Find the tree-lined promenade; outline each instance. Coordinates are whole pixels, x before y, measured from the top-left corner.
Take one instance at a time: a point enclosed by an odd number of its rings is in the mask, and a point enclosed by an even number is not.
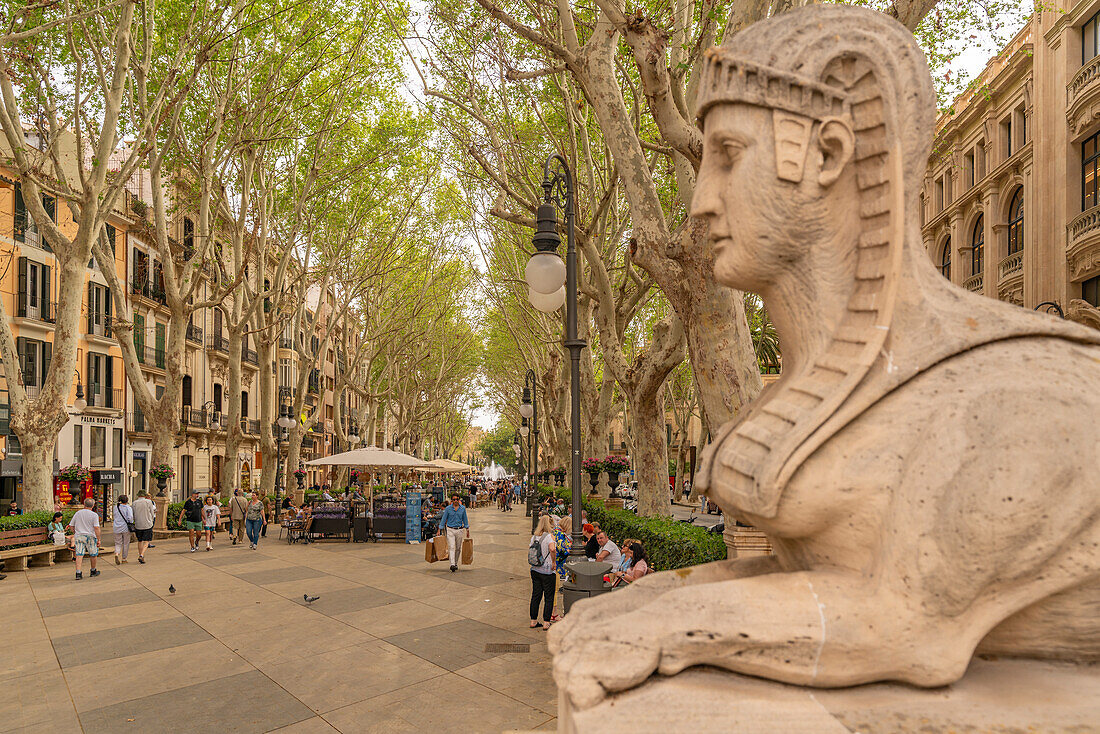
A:
[[[22,458],[20,499],[25,510],[53,507],[56,462],[123,470],[116,494],[153,465],[173,466],[176,491],[186,484],[228,490],[245,482],[269,495],[305,460],[366,443],[397,448],[425,457],[474,458],[473,417],[497,415],[499,436],[518,435],[520,395],[528,370],[535,376],[539,467],[554,470],[570,463],[569,359],[563,343],[564,309],[543,313],[531,307],[524,278],[546,155],[559,153],[575,174],[580,338],[585,340],[579,383],[582,456],[627,455],[639,487],[639,513],[669,515],[668,475],[690,475],[692,453],[760,391],[763,373],[779,371],[782,361],[775,330],[759,299],[716,283],[704,224],[687,215],[701,161],[702,133],[693,120],[699,68],[706,51],[738,28],[798,4],[696,1],[634,5],[605,0],[590,4],[439,0],[417,10],[399,1],[353,10],[253,0],[213,0],[184,4],[118,1],[8,6],[0,40],[0,84],[6,271],[14,298],[0,304],[0,346],[10,414],[6,452]],[[1002,35],[1021,7],[1008,1],[983,7],[925,0],[880,4],[916,34],[939,69],[977,28]],[[117,418],[120,434],[81,430],[81,403]],[[950,71],[938,76],[943,96],[956,90]]]

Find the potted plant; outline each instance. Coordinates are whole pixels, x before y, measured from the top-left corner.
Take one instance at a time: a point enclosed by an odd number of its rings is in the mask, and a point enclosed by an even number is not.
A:
[[[599,484],[599,476],[603,469],[603,465],[601,461],[595,458],[590,457],[583,460],[581,464],[582,470],[588,473],[590,478],[589,481],[593,489]]]
[[[566,473],[564,468],[559,467],[553,470],[553,474],[555,478],[557,486],[564,486],[564,478]]]
[[[70,482],[82,482],[90,478],[91,474],[90,469],[77,463],[73,463],[61,469],[59,473],[60,478],[64,479]]]
[[[153,466],[150,470],[150,475],[157,480],[158,496],[164,496],[167,485],[167,481],[175,476],[175,472],[169,463],[162,463]]]
[[[617,455],[608,455],[603,462],[603,469],[608,472],[608,483],[613,494],[619,484],[619,475],[624,472],[628,472],[630,468],[630,463],[625,457]]]

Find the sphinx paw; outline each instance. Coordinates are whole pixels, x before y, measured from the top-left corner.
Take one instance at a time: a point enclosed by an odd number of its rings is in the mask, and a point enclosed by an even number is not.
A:
[[[571,629],[563,629],[556,637],[554,646],[557,650],[554,660],[554,676],[559,688],[566,692],[574,706],[580,709],[590,708],[604,699],[607,694],[631,688],[643,682],[657,669],[660,662],[660,648],[639,639],[619,637],[624,634],[613,627],[589,625],[576,625]]]

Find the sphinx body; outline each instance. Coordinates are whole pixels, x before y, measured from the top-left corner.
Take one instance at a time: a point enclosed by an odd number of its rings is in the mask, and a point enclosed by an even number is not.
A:
[[[648,577],[627,589],[581,603],[550,633],[557,682],[580,708],[649,677],[702,663],[807,686],[840,686],[887,679],[934,687],[959,679],[975,651],[1080,660],[1100,658],[1100,452],[1095,425],[1100,409],[1100,335],[1091,330],[967,293],[941,279],[922,252],[914,199],[928,153],[933,105],[927,67],[909,32],[883,15],[857,8],[817,6],[787,13],[742,31],[712,54],[700,85],[700,116],[704,121],[704,155],[692,214],[709,220],[719,281],[762,293],[784,340],[784,375],[737,421],[722,428],[704,455],[698,481],[726,512],[768,532],[776,552],[772,558],[722,562]]]

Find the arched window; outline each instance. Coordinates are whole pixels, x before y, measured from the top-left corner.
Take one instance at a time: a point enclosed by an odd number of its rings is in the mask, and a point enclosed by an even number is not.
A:
[[[979,215],[972,231],[971,248],[971,276],[975,276],[982,273],[984,268],[984,217]]]
[[[1010,202],[1008,213],[1008,256],[1023,250],[1023,204],[1022,187],[1018,187]]]
[[[942,246],[939,268],[940,272],[947,280],[951,280],[951,241],[949,236]]]

